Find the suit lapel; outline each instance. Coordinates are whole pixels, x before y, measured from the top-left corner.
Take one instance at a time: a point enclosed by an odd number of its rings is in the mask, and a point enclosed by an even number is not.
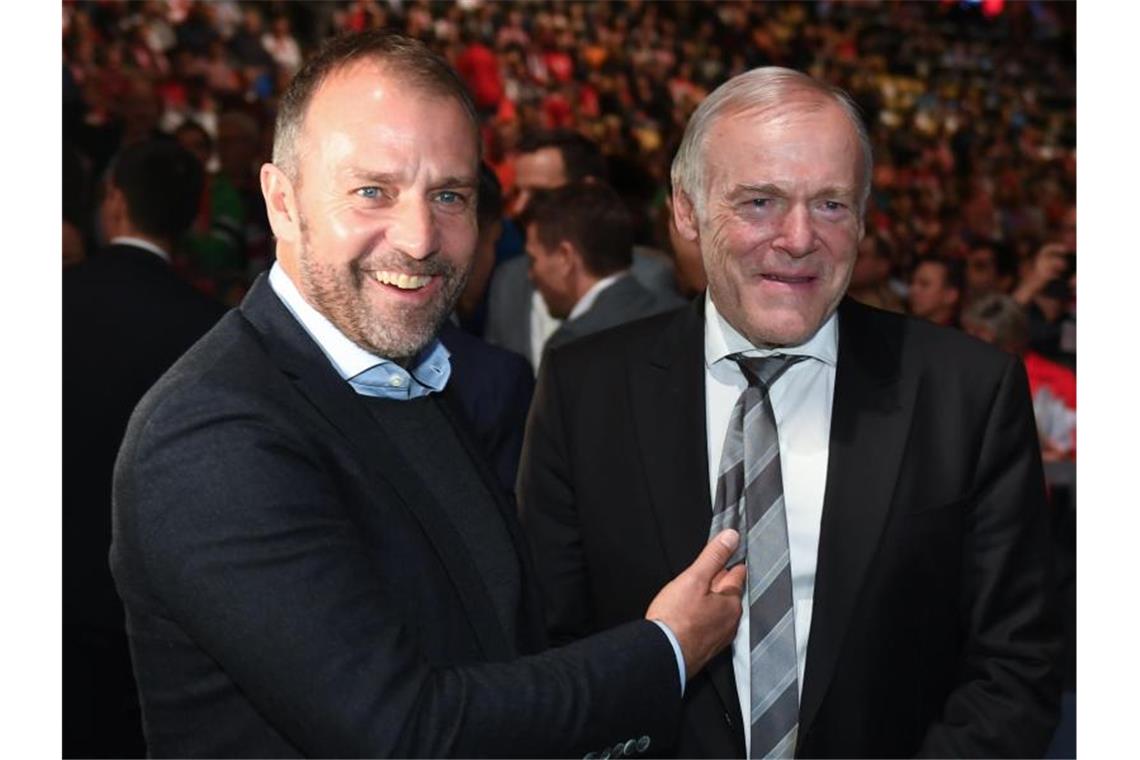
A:
[[[839,347],[831,425],[828,468],[821,525],[811,627],[801,704],[800,725],[801,736],[809,729],[830,682],[861,589],[885,525],[912,416],[916,379],[903,377],[899,364],[900,322],[874,319],[874,312],[846,299],[839,310]]]
[[[476,567],[454,526],[411,467],[404,463],[404,455],[382,430],[350,385],[339,377],[318,347],[272,291],[264,275],[254,285],[241,308],[247,318],[263,336],[268,353],[317,411],[349,441],[360,462],[373,479],[389,484],[421,526],[447,571],[470,620],[482,649],[489,659],[505,659],[514,652],[494,614],[490,598]]]
[[[711,505],[708,469],[704,345],[704,300],[702,296],[677,314],[645,356],[640,356],[630,364],[629,388],[643,467],[648,476],[651,500],[657,530],[674,577],[689,566],[707,543],[711,522]],[[730,654],[712,660],[706,671],[725,707],[727,714],[739,715],[739,708]],[[737,738],[743,747],[743,734]]]

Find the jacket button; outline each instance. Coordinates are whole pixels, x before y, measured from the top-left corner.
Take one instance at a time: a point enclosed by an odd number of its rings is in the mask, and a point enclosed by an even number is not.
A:
[[[607,747],[599,756],[599,760],[610,760],[611,756],[611,750]]]
[[[731,727],[734,725],[733,720],[729,712],[724,712],[724,718],[727,725]]]
[[[637,745],[636,745],[638,752],[645,752],[649,747],[651,743],[650,737],[646,736],[642,736],[637,742]]]
[[[623,749],[623,754],[627,756],[632,755],[635,750],[637,746],[637,742],[632,739],[625,742]]]
[[[611,751],[611,758],[619,758],[623,757],[624,753],[625,742],[619,742],[615,744]]]
[[[582,760],[598,760],[599,756],[597,752],[590,752],[584,756]]]

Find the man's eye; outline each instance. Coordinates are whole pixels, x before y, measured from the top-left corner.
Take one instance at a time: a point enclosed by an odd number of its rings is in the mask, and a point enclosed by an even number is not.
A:
[[[355,191],[358,196],[367,199],[378,199],[382,196],[382,192],[380,188],[375,186],[370,186],[366,187],[360,188]]]
[[[752,207],[760,209],[765,208],[771,205],[771,199],[767,198],[756,198],[749,201],[749,203]]]
[[[822,202],[821,206],[824,211],[831,213],[839,213],[847,208],[845,204],[837,201],[828,200]]]
[[[463,204],[466,200],[465,196],[455,191],[441,191],[436,196],[438,201],[445,205],[458,205]]]

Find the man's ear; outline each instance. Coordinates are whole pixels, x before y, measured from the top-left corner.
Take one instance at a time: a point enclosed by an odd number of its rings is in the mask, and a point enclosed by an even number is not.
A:
[[[584,268],[584,262],[580,253],[574,244],[566,240],[561,240],[552,253],[558,262],[563,276],[568,276],[573,273],[580,271]]]
[[[264,163],[260,171],[260,182],[270,224],[274,235],[279,241],[295,244],[299,242],[301,236],[299,212],[293,183],[280,168],[271,163]]]
[[[692,242],[699,241],[699,230],[694,207],[687,193],[677,185],[673,188],[672,203],[672,210],[674,226],[683,239]]]

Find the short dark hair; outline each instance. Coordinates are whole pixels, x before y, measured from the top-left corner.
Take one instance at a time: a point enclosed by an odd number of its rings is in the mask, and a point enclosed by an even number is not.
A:
[[[564,241],[571,243],[580,252],[587,270],[596,277],[601,277],[629,268],[632,264],[632,253],[634,234],[632,218],[620,196],[607,184],[597,181],[573,183],[544,193],[536,199],[526,218],[526,223],[535,225],[537,235],[543,246],[553,248]]]
[[[168,240],[177,239],[189,228],[197,214],[204,184],[204,171],[196,157],[169,138],[145,140],[125,147],[114,161],[109,173],[110,183],[124,196],[128,216],[133,226],[146,235]]]
[[[431,50],[421,41],[385,30],[373,30],[335,37],[324,43],[293,78],[279,102],[275,124],[273,163],[296,181],[298,174],[295,147],[307,110],[316,91],[331,74],[356,62],[368,60],[378,62],[422,92],[453,98],[460,103],[476,130],[480,122],[470,94],[462,80],[442,57]]]
[[[496,174],[485,162],[481,162],[480,167],[476,213],[480,228],[493,224],[502,217],[504,205],[501,185]]]
[[[577,132],[565,129],[556,129],[527,133],[520,138],[517,148],[518,154],[530,154],[546,148],[556,148],[561,155],[567,182],[578,182],[589,177],[601,180],[607,180],[608,176],[605,159],[597,145],[592,141]]]
[[[915,271],[924,264],[933,264],[939,266],[943,272],[943,285],[958,290],[961,295],[965,290],[965,274],[963,264],[961,260],[938,255],[931,255],[919,259],[914,266]]]

